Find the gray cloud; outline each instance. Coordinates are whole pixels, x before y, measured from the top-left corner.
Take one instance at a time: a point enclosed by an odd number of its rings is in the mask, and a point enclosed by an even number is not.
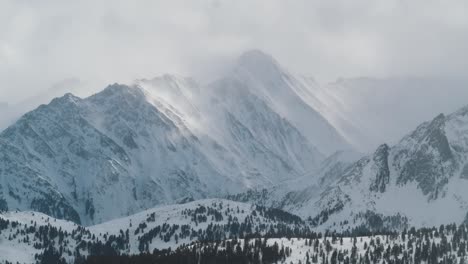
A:
[[[455,0],[448,1],[422,0],[407,1],[397,0],[380,1],[370,0],[349,1],[345,0],[311,1],[304,0],[212,1],[157,1],[151,0],[129,1],[110,0],[106,1],[59,1],[5,0],[0,3],[0,101],[21,101],[26,95],[36,93],[63,79],[75,77],[85,81],[87,90],[99,89],[112,82],[129,82],[137,78],[150,77],[167,72],[171,72],[208,78],[219,73],[232,58],[247,49],[258,48],[270,53],[292,71],[328,80],[341,76],[372,76],[377,77],[400,76],[426,76],[447,78],[464,77],[468,62],[468,54],[464,51],[468,43],[468,2]]]

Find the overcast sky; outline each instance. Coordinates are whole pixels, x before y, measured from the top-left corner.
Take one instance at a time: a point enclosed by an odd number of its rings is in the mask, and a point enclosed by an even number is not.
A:
[[[110,82],[129,82],[137,78],[149,78],[166,72],[197,76],[205,79],[220,73],[233,58],[245,50],[256,48],[271,54],[291,71],[315,77],[322,81],[331,81],[338,77],[369,76],[379,77],[398,76],[412,76],[453,78],[464,77],[468,68],[468,1],[396,0],[328,0],[320,1],[302,0],[278,1],[274,0],[256,1],[229,0],[145,1],[92,0],[70,1],[0,0],[0,101],[14,102],[68,78],[77,78],[84,81],[90,87],[101,87]]]

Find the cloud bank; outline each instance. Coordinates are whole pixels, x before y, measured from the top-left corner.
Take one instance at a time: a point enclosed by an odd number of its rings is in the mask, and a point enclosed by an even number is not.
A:
[[[392,0],[384,1],[364,0],[348,1],[344,0],[316,1],[297,0],[293,1],[268,0],[212,1],[157,1],[151,0],[129,1],[110,0],[96,1],[58,1],[4,0],[0,4],[0,101],[19,101],[27,95],[34,94],[64,79],[78,78],[86,83],[88,90],[101,89],[105,84],[115,82],[129,82],[137,78],[152,77],[166,72],[197,76],[202,79],[216,78],[231,59],[247,49],[257,48],[271,54],[291,70],[326,81],[331,81],[337,77],[364,76],[382,77],[395,76],[426,76],[446,78],[464,78],[468,62],[468,54],[464,51],[468,43],[468,1],[447,1],[420,0],[410,1]]]

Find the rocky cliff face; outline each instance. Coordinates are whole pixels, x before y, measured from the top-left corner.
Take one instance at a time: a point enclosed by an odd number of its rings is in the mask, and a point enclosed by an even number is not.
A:
[[[388,162],[389,153],[389,149],[388,145],[384,144],[379,147],[376,151],[373,157],[374,167],[375,172],[376,170],[375,180],[371,183],[370,190],[371,191],[384,193],[386,189],[387,184],[389,184],[390,178],[390,172]]]

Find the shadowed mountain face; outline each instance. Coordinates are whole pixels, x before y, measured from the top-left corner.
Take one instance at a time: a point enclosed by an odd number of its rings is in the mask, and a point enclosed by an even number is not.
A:
[[[101,93],[83,100],[68,94],[27,114],[16,123],[1,134],[2,157],[9,162],[2,163],[2,191],[9,208],[31,209],[47,213],[58,217],[86,223],[120,216],[142,208],[192,194],[201,197],[207,192],[201,189],[203,184],[198,174],[210,175],[212,184],[218,184],[217,179],[221,178],[208,164],[206,157],[200,153],[196,137],[191,134],[183,126],[179,126],[146,101],[142,91],[124,86],[114,85],[109,87]],[[219,187],[212,191],[217,192]]]
[[[67,94],[26,114],[0,134],[0,209],[36,210],[57,217],[87,224],[96,223],[134,213],[159,204],[172,203],[182,199],[221,196],[254,188],[266,188],[283,181],[288,181],[315,170],[324,158],[323,154],[348,145],[326,121],[297,95],[294,85],[300,85],[267,55],[257,52],[244,54],[234,71],[224,78],[205,87],[200,87],[192,80],[168,75],[150,80],[142,80],[131,86],[114,84],[99,93],[83,99]],[[311,138],[309,133],[314,127],[316,135],[325,135],[322,140],[317,136]],[[337,143],[333,146],[324,147],[328,141]],[[294,118],[300,115],[305,119]]]

